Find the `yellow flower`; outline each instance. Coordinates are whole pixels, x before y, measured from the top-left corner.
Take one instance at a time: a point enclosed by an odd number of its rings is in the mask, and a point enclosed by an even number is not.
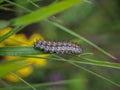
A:
[[[8,28],[2,29],[0,29],[0,37],[4,35],[10,31],[11,29],[9,26]],[[0,45],[0,47],[3,47],[4,46],[4,42],[1,42]]]
[[[19,76],[21,77],[25,77],[31,74],[33,70],[32,66],[29,66],[25,67],[16,71],[15,73]],[[20,80],[16,77],[11,74],[9,74],[5,76],[5,79],[11,82],[19,82]]]
[[[5,79],[11,82],[19,82],[20,80],[16,77],[11,74],[7,74],[9,75],[5,76]]]
[[[23,34],[15,34],[17,35],[13,35],[9,38],[4,41],[5,44],[7,45],[16,46],[20,46],[26,42],[27,40],[26,36]]]
[[[33,70],[32,66],[28,66],[26,67],[25,67],[16,71],[16,73],[18,76],[25,77],[31,74]]]
[[[23,34],[15,34],[11,36],[1,43],[5,43],[3,44],[8,45],[17,46],[15,45],[19,46],[25,42],[27,41],[27,39],[25,35]],[[2,36],[9,32],[9,31],[13,29],[9,27],[1,30],[0,31],[0,36]]]
[[[33,45],[36,40],[36,39],[40,39],[43,40],[43,37],[40,35],[36,33],[34,34],[33,34],[28,40],[24,34],[18,34],[12,35],[12,36],[5,40],[3,45],[8,45],[17,46],[15,45],[20,46],[28,46],[32,45],[33,47]],[[39,67],[45,66],[47,62],[46,59],[36,58],[26,58],[26,60],[32,64],[32,65],[27,67],[25,67],[16,71],[15,73],[19,76],[21,77],[25,77],[32,73],[33,69],[33,67],[31,66],[33,65]],[[6,76],[5,79],[12,82],[19,82],[20,80],[14,76],[10,74]],[[5,56],[4,59],[7,60],[16,60],[21,57],[19,56]],[[11,30],[11,28],[8,28],[4,29],[1,33],[0,31],[0,35],[3,35]],[[50,56],[47,54],[41,54],[43,55],[38,55],[36,56],[42,57],[44,58]]]
[[[15,73],[19,76],[21,77],[25,77],[31,74],[33,70],[32,66],[29,66],[25,67],[16,71]],[[20,80],[11,74],[9,74],[4,78],[7,80],[11,82],[19,82]],[[21,57],[18,56],[5,56],[4,59],[7,60],[16,60]]]
[[[0,47],[3,47],[4,45],[3,41],[1,44],[0,42]]]
[[[0,36],[2,36],[9,32],[11,29],[12,28],[8,27],[4,29],[0,29]]]
[[[32,45],[33,45],[35,41],[40,39],[43,40],[43,37],[39,34],[36,33],[34,34],[28,39],[28,43]]]
[[[43,58],[41,57],[45,58],[43,57],[48,57],[50,55],[48,54],[44,54],[42,55],[38,55],[36,56],[40,57],[42,58],[29,58],[26,60],[31,63],[35,66],[40,67],[45,66],[47,62],[46,59],[41,59]]]
[[[9,60],[7,61],[14,60],[20,58],[20,56],[6,56],[5,55],[4,60]]]

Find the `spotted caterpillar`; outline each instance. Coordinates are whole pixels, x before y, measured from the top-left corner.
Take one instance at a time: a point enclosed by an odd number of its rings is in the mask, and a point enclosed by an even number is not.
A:
[[[52,53],[56,53],[59,54],[57,53],[65,54],[63,53],[68,54],[74,54],[78,55],[82,53],[82,50],[79,45],[69,42],[62,42],[48,41],[37,40],[34,44],[34,48],[40,48],[38,49],[42,50],[46,52]]]

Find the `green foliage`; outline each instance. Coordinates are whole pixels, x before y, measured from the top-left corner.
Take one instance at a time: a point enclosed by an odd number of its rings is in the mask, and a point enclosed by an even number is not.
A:
[[[11,90],[16,90],[20,89],[29,90],[30,87],[34,90],[39,90],[39,88],[43,89],[48,90],[53,86],[53,90],[56,85],[61,85],[59,90],[78,90],[82,89],[83,90],[88,90],[86,89],[92,90],[91,87],[93,86],[89,86],[86,84],[92,84],[89,80],[90,75],[88,73],[95,75],[98,79],[97,81],[93,82],[95,85],[93,89],[97,87],[97,89],[102,88],[103,90],[110,89],[111,89],[117,86],[118,88],[120,87],[120,83],[116,83],[120,80],[118,76],[114,76],[113,72],[114,73],[118,75],[120,74],[118,70],[120,69],[120,64],[115,62],[117,59],[115,56],[110,53],[105,51],[110,49],[113,54],[116,54],[116,52],[111,49],[117,46],[118,51],[117,52],[117,54],[120,49],[119,47],[119,43],[116,45],[113,44],[114,41],[118,42],[119,34],[116,41],[112,37],[113,41],[110,40],[110,45],[106,46],[105,45],[108,41],[110,37],[116,36],[116,32],[118,35],[119,29],[119,20],[117,20],[118,16],[116,14],[115,16],[115,11],[109,11],[112,10],[108,3],[103,2],[106,4],[101,7],[93,2],[91,2],[87,0],[55,0],[51,1],[46,4],[44,1],[40,0],[29,0],[22,2],[18,0],[14,1],[15,2],[8,0],[1,0],[0,3],[0,9],[5,10],[11,6],[15,7],[14,8],[15,14],[19,16],[15,17],[14,17],[4,23],[0,23],[0,29],[3,29],[9,25],[14,27],[13,29],[4,35],[0,37],[0,41],[1,43],[8,38],[14,34],[18,33],[20,31],[24,30],[24,28],[34,23],[36,23],[41,24],[41,28],[37,32],[42,33],[45,39],[46,34],[51,39],[50,33],[52,33],[51,35],[55,35],[59,37],[59,39],[63,37],[67,40],[70,38],[65,35],[70,35],[72,36],[69,36],[73,38],[72,42],[78,41],[82,42],[83,45],[86,45],[82,48],[90,48],[84,51],[83,54],[79,55],[73,55],[67,54],[69,55],[49,54],[52,56],[46,58],[40,57],[35,55],[40,55],[45,54],[47,53],[33,48],[33,46],[8,46],[0,47],[0,54],[1,58],[5,56],[21,56],[23,57],[13,61],[0,62],[0,78],[4,77],[8,74],[28,65],[30,65],[30,63],[26,62],[25,59],[30,58],[32,58],[47,59],[48,63],[44,69],[40,68],[38,72],[44,72],[46,76],[45,75],[45,79],[41,78],[39,78],[39,74],[37,74],[36,79],[37,77],[36,81],[39,80],[43,79],[43,81],[39,81],[37,85],[34,81],[32,85],[28,82],[33,82],[29,80],[29,78],[25,80],[13,73],[12,74],[19,79],[25,84],[28,86],[26,86],[21,84],[21,83],[15,86],[11,85]],[[51,74],[51,71],[58,71],[65,75],[62,76],[60,73],[62,79],[55,82],[50,82],[42,83],[48,80]],[[106,14],[104,9],[103,11],[104,6],[110,15],[111,16],[105,16]],[[85,35],[92,40],[98,44],[94,43],[84,37]],[[93,37],[103,36],[101,35],[105,34],[105,37],[100,38],[98,39]],[[2,86],[1,90],[7,90],[9,89]],[[106,50],[98,46],[99,45],[103,46]],[[114,62],[110,62],[111,59],[115,60],[114,61]],[[103,75],[98,73],[95,72],[99,72],[103,73]],[[106,82],[105,81],[112,84],[106,84]],[[73,66],[77,67],[75,70]],[[108,60],[109,57],[109,62],[104,60]],[[61,80],[64,79],[64,78],[69,80]],[[6,10],[11,10],[12,12],[11,8]],[[93,51],[95,47],[96,51]],[[90,56],[92,52],[93,56]],[[79,68],[80,69],[79,74],[78,72]],[[113,70],[110,73],[109,70]],[[94,80],[95,78],[96,77],[91,78]],[[40,6],[38,6],[42,4],[44,5]],[[93,47],[91,50],[91,45]],[[58,39],[57,37],[54,39]],[[101,58],[103,59],[101,62]],[[33,73],[34,77],[35,73]],[[71,8],[68,10],[66,9]],[[83,71],[81,71],[82,68]],[[106,7],[108,6],[109,8]],[[18,12],[21,11],[23,12]],[[70,28],[72,29],[67,29]],[[44,32],[46,31],[47,33]],[[86,53],[89,52],[91,53]]]
[[[31,55],[40,54],[44,53],[39,50],[36,50],[32,47],[26,47],[16,46],[12,47],[14,46],[10,46],[8,47],[0,47],[0,56],[18,56]]]
[[[81,2],[81,0],[73,0],[75,1],[71,0],[66,0],[64,1],[52,4],[51,5],[38,10],[33,12],[30,14],[17,18],[13,20],[12,19],[13,25],[17,26],[15,25],[21,25],[30,24],[44,19],[59,12],[71,7]]]

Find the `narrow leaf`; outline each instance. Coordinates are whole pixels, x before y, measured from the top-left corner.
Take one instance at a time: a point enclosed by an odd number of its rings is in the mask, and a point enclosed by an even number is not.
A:
[[[105,61],[95,60],[87,58],[80,58],[86,61],[83,63],[94,65],[107,67],[116,68],[120,69],[120,64],[116,63],[107,62]]]
[[[50,16],[60,12],[73,6],[83,1],[81,0],[66,0],[56,3],[54,3],[48,6],[41,9],[42,8],[38,9],[40,10],[34,11],[31,13],[27,15],[21,17],[15,18],[17,19],[12,20],[14,26],[20,25],[24,25],[33,23],[44,19]]]
[[[0,47],[0,56],[8,56],[6,55],[11,56],[20,56],[29,55],[42,54],[43,52],[39,50],[37,50],[32,47],[27,47],[23,46],[25,47],[17,46],[10,46],[8,47]]]

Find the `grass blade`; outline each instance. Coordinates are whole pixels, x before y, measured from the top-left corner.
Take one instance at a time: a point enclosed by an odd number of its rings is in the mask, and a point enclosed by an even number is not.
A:
[[[85,60],[85,62],[92,65],[103,66],[107,67],[116,68],[120,69],[120,64],[116,63],[107,62],[105,61],[95,60],[87,58],[85,58],[81,57],[81,59]]]
[[[34,49],[31,45],[31,47],[27,47],[23,46],[25,47],[17,46],[8,46],[6,47],[0,47],[0,56],[20,56],[29,55],[42,54],[43,52],[39,50]]]
[[[12,76],[13,75],[23,82],[34,90],[38,90],[35,88],[30,84],[17,75],[16,74],[11,72]]]
[[[57,85],[64,84],[69,84],[80,81],[80,79],[73,79],[71,80],[65,80],[53,82],[49,82],[37,84],[36,84],[31,85],[37,88],[40,87],[45,87],[53,85]],[[27,86],[26,87],[24,86],[21,87],[17,86],[18,87],[14,86],[10,88],[12,88],[12,90],[20,89],[19,88],[24,90],[25,89],[31,88]],[[8,88],[3,88],[0,90],[6,90]]]
[[[27,15],[20,17],[17,18],[12,20],[13,21],[11,21],[14,26],[20,25],[24,25],[33,23],[44,19],[50,16],[60,12],[73,6],[83,1],[81,0],[65,0],[60,2],[54,3],[48,6],[43,8],[36,11],[34,11],[31,13]]]

